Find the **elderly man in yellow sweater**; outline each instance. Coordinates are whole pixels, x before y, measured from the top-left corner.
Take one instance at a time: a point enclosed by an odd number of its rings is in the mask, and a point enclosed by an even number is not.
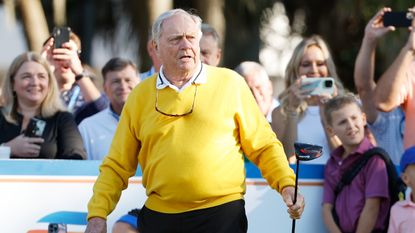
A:
[[[139,215],[139,231],[143,233],[247,233],[247,222],[243,198],[246,188],[245,183],[244,154],[259,167],[263,176],[274,190],[279,192],[287,206],[290,218],[299,219],[304,209],[304,197],[298,193],[296,204],[293,204],[294,196],[295,175],[289,166],[281,144],[258,107],[244,79],[232,70],[201,64],[199,42],[202,34],[200,18],[181,9],[175,9],[163,13],[155,22],[152,29],[154,43],[158,56],[162,62],[160,72],[141,82],[131,93],[125,105],[109,152],[100,167],[100,174],[94,186],[94,193],[88,205],[88,220],[87,233],[99,233],[106,232],[106,218],[116,206],[122,192],[127,186],[129,178],[134,175],[139,164],[142,170],[142,181],[148,197]]]

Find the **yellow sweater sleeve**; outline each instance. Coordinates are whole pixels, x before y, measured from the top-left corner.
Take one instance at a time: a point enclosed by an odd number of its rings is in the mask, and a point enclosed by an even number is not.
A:
[[[286,186],[295,186],[295,175],[293,171],[289,166],[282,144],[277,138],[270,125],[259,109],[252,94],[244,80],[241,80],[240,84],[239,109],[237,116],[242,147],[246,155],[260,170],[262,175],[267,181],[271,187],[279,192]]]
[[[121,191],[128,187],[128,179],[135,174],[138,164],[138,156],[141,144],[134,132],[135,125],[131,110],[134,109],[134,94],[131,93],[131,100],[126,103],[121,115],[120,120],[113,138],[108,155],[104,159],[99,169],[100,173],[93,187],[93,195],[88,204],[88,219],[94,217],[100,217],[105,219],[112,211],[115,207],[121,195]]]

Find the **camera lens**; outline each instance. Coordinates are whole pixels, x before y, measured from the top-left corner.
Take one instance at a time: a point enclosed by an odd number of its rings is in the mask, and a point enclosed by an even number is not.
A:
[[[324,85],[324,87],[329,88],[331,88],[333,85],[333,81],[331,80],[325,80]]]

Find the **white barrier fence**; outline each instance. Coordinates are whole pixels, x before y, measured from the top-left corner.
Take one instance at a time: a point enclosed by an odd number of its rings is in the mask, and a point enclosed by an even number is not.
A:
[[[47,233],[47,227],[50,222],[62,222],[68,224],[68,232],[73,233],[84,232],[86,224],[87,203],[92,194],[92,187],[98,174],[99,161],[32,160],[0,160],[0,232],[11,233]],[[266,233],[291,232],[292,221],[288,216],[285,206],[279,194],[271,190],[254,165],[247,163],[246,167],[247,173],[247,192],[245,196],[249,233]],[[321,212],[323,165],[313,165],[301,164],[299,180],[301,191],[306,200],[306,208],[301,220],[297,221],[296,232],[326,233],[323,223]],[[141,208],[146,198],[144,189],[141,183],[141,171],[138,171],[136,176],[130,179],[128,189],[124,190],[121,199],[116,208],[108,218],[108,233],[115,220],[133,208]]]

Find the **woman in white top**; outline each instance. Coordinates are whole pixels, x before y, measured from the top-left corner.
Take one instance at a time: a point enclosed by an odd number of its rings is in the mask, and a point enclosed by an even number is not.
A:
[[[286,88],[279,97],[281,105],[273,111],[272,118],[272,126],[274,131],[283,144],[288,158],[290,162],[294,162],[295,160],[293,143],[298,142],[317,144],[323,146],[323,153],[322,157],[312,162],[322,164],[326,162],[330,154],[331,150],[340,145],[340,142],[336,136],[332,136],[327,133],[324,126],[325,124],[321,113],[320,106],[329,98],[338,93],[343,92],[343,85],[338,77],[334,63],[327,46],[323,39],[320,36],[315,35],[306,38],[296,47],[290,60],[287,66],[285,76]],[[324,77],[330,77],[334,78],[335,88],[334,94],[324,94],[310,95],[310,89],[304,90],[301,89],[303,79],[312,78],[321,78]]]

